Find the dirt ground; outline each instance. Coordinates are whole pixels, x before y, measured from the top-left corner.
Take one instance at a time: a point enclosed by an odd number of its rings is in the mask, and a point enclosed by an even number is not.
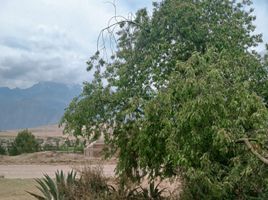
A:
[[[81,165],[90,163],[97,164],[95,163],[108,164],[114,164],[117,162],[113,159],[109,160],[105,160],[105,161],[100,158],[91,158],[87,157],[82,154],[72,153],[55,152],[49,151],[45,151],[43,152],[39,152],[27,154],[24,154],[16,156],[8,156],[0,155],[0,165],[9,165],[16,164],[14,165],[33,164],[47,164],[51,165],[64,164],[71,165],[75,164],[79,164]]]
[[[93,158],[86,157],[82,154],[65,153],[57,152],[47,152],[40,152],[28,154],[24,154],[16,156],[0,156],[0,200],[30,200],[34,199],[24,191],[28,191],[35,192],[36,190],[34,178],[41,178],[44,174],[48,174],[49,176],[54,177],[57,170],[63,170],[65,173],[73,169],[76,170],[80,170],[85,167],[102,167],[104,175],[111,178],[114,174],[116,160],[105,161],[101,159],[96,158],[92,159]]]
[[[36,187],[35,186],[36,184],[34,179],[0,179],[0,199],[3,200],[37,200],[34,198],[25,191],[28,191],[38,193],[38,191]]]
[[[44,174],[48,174],[50,177],[54,177],[57,170],[61,170],[65,172],[65,173],[72,170],[73,169],[78,171],[85,167],[98,167],[100,166],[96,164],[82,165],[74,165],[70,166],[66,165],[36,165],[30,164],[32,165],[0,165],[0,177],[4,178],[5,179],[26,179],[39,178],[43,177]],[[115,165],[109,164],[104,164],[106,165],[101,165],[104,175],[108,177],[112,177],[114,174]]]
[[[86,157],[82,154],[64,153],[56,152],[52,152],[46,151],[48,152],[40,152],[28,154],[24,154],[16,156],[0,156],[0,177],[9,178],[35,178],[42,177],[43,174],[47,174],[51,176],[58,170],[63,170],[64,172],[71,171],[69,170],[88,166],[103,166],[104,174],[109,175],[107,176],[112,176],[116,161],[114,160],[105,161],[101,159],[96,158],[92,159],[93,158]]]
[[[56,164],[54,163],[53,165],[49,165],[43,164],[39,165],[35,164],[15,165],[16,164],[8,165],[0,165],[0,200],[35,200],[26,191],[34,192],[35,193],[39,193],[36,187],[36,183],[34,178],[42,178],[44,174],[48,174],[51,177],[55,177],[55,172],[58,170],[63,170],[65,173],[73,169],[78,171],[85,167],[99,167],[99,164],[90,164],[86,165],[76,164],[78,165]],[[108,177],[112,177],[114,174],[115,164],[103,164],[101,166],[103,170],[103,174]]]

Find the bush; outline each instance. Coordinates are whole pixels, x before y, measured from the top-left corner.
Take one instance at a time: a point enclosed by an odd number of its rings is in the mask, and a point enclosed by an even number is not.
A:
[[[107,178],[104,177],[100,168],[93,168],[95,169],[88,168],[84,168],[81,172],[80,179],[76,178],[76,172],[71,171],[65,176],[62,171],[57,171],[55,175],[56,175],[56,179],[54,180],[50,177],[48,175],[44,175],[44,178],[40,179],[36,179],[39,186],[37,186],[43,196],[31,192],[27,192],[38,199],[42,199],[47,200],[53,199],[57,200],[62,199],[76,200],[81,199],[87,200],[88,199],[111,199],[107,196],[110,196],[112,189],[107,183]]]
[[[87,200],[94,199],[110,199],[113,188],[108,184],[108,180],[107,178],[103,176],[103,173],[102,168],[98,167],[92,168],[87,167],[80,171],[81,176],[77,184],[77,186],[75,192],[75,196],[74,194],[76,200],[81,199],[89,199]]]
[[[12,144],[11,148],[9,150],[9,154],[12,155],[18,155],[24,153],[31,153],[36,152],[39,150],[39,146],[37,141],[34,135],[26,129],[18,133],[18,134],[15,139],[15,140]]]
[[[44,178],[40,179],[35,179],[38,184],[37,188],[38,188],[42,195],[36,194],[28,191],[26,191],[37,199],[50,200],[52,199],[57,200],[65,199],[72,200],[127,200],[125,199],[132,200],[164,200],[173,199],[173,197],[163,197],[162,194],[165,189],[160,189],[159,184],[155,185],[152,181],[148,188],[136,187],[133,185],[129,185],[129,187],[121,187],[119,186],[117,190],[113,186],[109,184],[109,179],[104,176],[103,172],[101,167],[97,167],[93,168],[87,167],[80,171],[80,178],[77,179],[76,172],[72,171],[67,173],[67,177],[62,171],[57,171],[55,175],[55,180],[48,176],[49,175],[44,175]]]
[[[7,153],[5,148],[0,144],[0,155],[6,155],[6,153]]]

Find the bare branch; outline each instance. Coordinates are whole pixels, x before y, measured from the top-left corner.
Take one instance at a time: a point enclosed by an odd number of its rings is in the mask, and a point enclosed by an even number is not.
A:
[[[121,20],[123,21],[119,21],[109,25],[109,26],[106,27],[101,30],[97,40],[97,50],[99,50],[99,44],[100,38],[104,35],[102,34],[106,31],[108,31],[108,33],[111,33],[111,31],[110,31],[112,27],[119,25],[122,23],[127,23],[132,24],[138,27],[142,27],[143,26],[133,21],[129,20]]]
[[[260,160],[265,164],[268,165],[268,159],[267,159],[261,155],[255,150],[250,142],[251,141],[257,141],[256,139],[248,138],[243,138],[239,139],[235,142],[237,143],[241,143],[241,142],[245,143],[248,148],[252,153],[253,154]]]

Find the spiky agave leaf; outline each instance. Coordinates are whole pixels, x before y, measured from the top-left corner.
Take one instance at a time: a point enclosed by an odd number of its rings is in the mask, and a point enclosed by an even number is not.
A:
[[[52,197],[50,192],[49,185],[47,185],[45,181],[43,180],[45,179],[35,179],[35,181],[40,185],[36,187],[38,188],[38,190],[43,194],[45,199],[51,199]]]
[[[41,192],[43,196],[41,196],[37,194],[32,193],[27,191],[27,193],[40,200],[61,200],[58,189],[57,185],[53,180],[53,179],[46,174],[44,174],[44,178],[40,179],[35,179],[35,180],[38,184],[37,189]]]
[[[34,193],[27,191],[26,192],[34,197],[39,200],[45,200],[47,199],[43,197]]]
[[[43,196],[38,195],[31,192],[26,192],[38,199],[53,200],[61,200],[65,198],[66,193],[69,189],[71,187],[75,184],[76,176],[76,172],[72,170],[71,172],[68,172],[67,176],[65,176],[63,171],[61,170],[62,171],[57,170],[55,174],[55,182],[49,175],[45,174],[44,173],[44,178],[40,179],[35,179],[35,180],[38,184],[38,186],[36,186]]]
[[[43,179],[44,181],[48,187],[51,195],[52,195],[53,199],[54,200],[60,200],[59,195],[59,191],[57,185],[53,180],[53,179],[46,174],[44,176],[45,178]]]
[[[151,182],[149,187],[150,189],[150,196],[154,199],[160,199],[163,192],[167,190],[167,188],[165,188],[159,189],[159,186],[161,182],[160,182],[155,186],[154,182]]]
[[[76,177],[77,173],[76,172],[72,170],[71,172],[68,172],[66,182],[66,184],[70,186],[70,185],[74,184]]]
[[[60,171],[57,170],[55,174],[55,176],[56,184],[59,190],[59,193],[63,193],[64,189],[66,188],[65,177],[62,170]]]

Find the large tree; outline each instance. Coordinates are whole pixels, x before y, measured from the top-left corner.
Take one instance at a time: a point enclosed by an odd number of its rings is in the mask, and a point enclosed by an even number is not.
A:
[[[65,125],[65,132],[86,137],[98,136],[101,131],[107,130],[106,141],[109,146],[108,153],[118,155],[117,171],[119,175],[126,175],[133,180],[137,180],[146,174],[151,178],[181,175],[185,184],[184,197],[196,199],[211,199],[261,197],[267,194],[267,179],[260,179],[267,176],[267,170],[264,163],[256,155],[263,159],[262,150],[267,136],[268,115],[265,103],[267,98],[266,91],[267,75],[264,62],[256,52],[251,52],[250,48],[258,45],[262,36],[253,34],[255,28],[253,22],[255,18],[252,14],[253,10],[249,8],[251,1],[209,0],[167,0],[155,4],[152,16],[144,9],[138,11],[134,20],[124,20],[117,23],[121,28],[117,33],[117,51],[108,59],[103,59],[99,51],[90,59],[88,70],[95,72],[94,81],[85,83],[83,93],[70,104],[62,120]]]

